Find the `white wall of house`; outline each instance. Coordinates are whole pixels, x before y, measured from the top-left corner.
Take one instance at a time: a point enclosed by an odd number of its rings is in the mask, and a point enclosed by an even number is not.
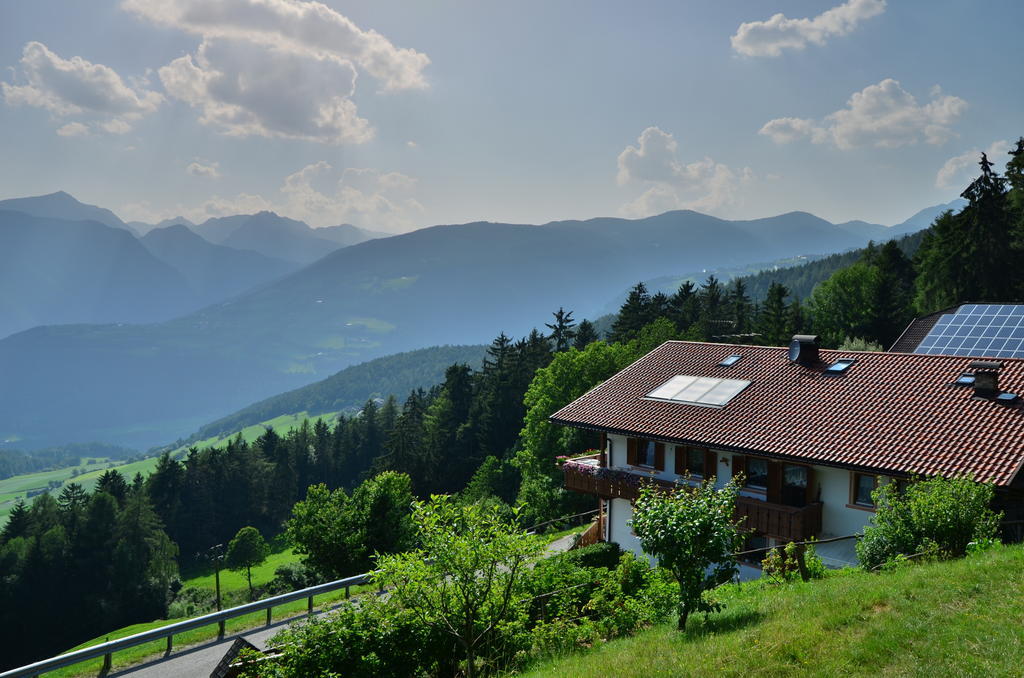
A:
[[[822,503],[822,539],[859,533],[870,523],[873,512],[860,508],[850,506],[851,472],[834,468],[814,466],[814,480],[819,487]],[[640,475],[647,475],[671,482],[679,479],[674,472],[674,447],[666,443],[665,469],[661,471],[627,466],[627,440],[625,436],[609,435],[611,454],[608,459],[608,465],[629,470]],[[627,523],[633,514],[629,500],[615,499],[610,504],[609,538],[623,548],[638,554],[642,553],[639,541]],[[827,566],[844,567],[856,564],[855,539],[818,546],[816,550]],[[716,456],[716,486],[723,487],[732,478],[732,453],[718,452]],[[760,573],[758,569],[744,566],[741,578],[749,578]],[[763,498],[763,494],[754,493],[741,490],[741,494]]]

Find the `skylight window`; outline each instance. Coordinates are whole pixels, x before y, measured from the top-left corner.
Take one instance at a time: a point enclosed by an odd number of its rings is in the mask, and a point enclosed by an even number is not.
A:
[[[974,375],[970,373],[963,373],[955,380],[954,384],[959,385],[973,385],[975,381]]]
[[[718,364],[719,366],[728,367],[732,366],[742,358],[742,356],[738,354],[732,354],[725,358]]]
[[[854,359],[839,359],[832,365],[825,370],[827,374],[843,374],[857,361]]]
[[[720,408],[728,404],[731,400],[752,382],[744,380],[726,379],[682,375],[677,375],[647,394],[648,398],[660,400]]]

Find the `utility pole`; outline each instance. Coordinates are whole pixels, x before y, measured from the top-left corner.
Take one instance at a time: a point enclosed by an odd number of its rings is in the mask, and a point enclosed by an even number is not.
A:
[[[213,565],[215,573],[216,607],[217,611],[222,611],[222,604],[220,580],[220,574],[225,556],[225,548],[222,542],[211,547],[203,554],[209,562]],[[225,621],[221,620],[218,624],[218,638],[223,638],[226,630],[225,625]]]

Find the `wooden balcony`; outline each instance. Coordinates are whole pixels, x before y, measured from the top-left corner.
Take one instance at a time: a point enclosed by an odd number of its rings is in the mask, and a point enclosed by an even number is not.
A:
[[[818,534],[822,526],[822,504],[818,502],[802,507],[793,507],[741,496],[737,498],[735,512],[736,519],[744,517],[741,528],[786,541],[802,541]],[[619,469],[611,469],[601,466],[600,454],[567,460],[563,466],[565,485],[566,489],[607,499],[621,498],[632,501],[636,499],[642,486],[650,484],[667,491],[675,488],[676,484],[662,480],[651,478]]]

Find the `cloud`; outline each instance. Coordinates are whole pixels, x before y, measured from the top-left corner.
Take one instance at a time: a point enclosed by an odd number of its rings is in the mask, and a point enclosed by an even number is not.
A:
[[[284,208],[289,214],[315,225],[331,225],[339,223],[349,223],[376,229],[396,231],[409,230],[423,214],[425,208],[412,196],[418,184],[415,178],[396,172],[383,173],[375,169],[359,168],[346,168],[332,190],[319,190],[313,186],[314,181],[329,173],[333,168],[325,161],[320,161],[286,177],[281,191],[285,198]]]
[[[758,132],[783,145],[806,137],[814,144],[830,143],[843,150],[866,146],[893,148],[922,142],[934,145],[940,145],[956,135],[951,127],[966,110],[968,103],[959,97],[942,94],[941,88],[933,87],[930,93],[931,100],[923,106],[895,80],[890,78],[869,86],[851,96],[845,108],[828,115],[820,122],[809,119],[788,117],[770,120]]]
[[[119,211],[125,218],[153,223],[175,216],[183,216],[198,224],[212,217],[254,213],[265,209],[304,221],[314,226],[325,226],[349,223],[377,230],[404,231],[416,227],[425,209],[413,196],[418,183],[415,178],[396,172],[386,172],[365,168],[347,168],[339,173],[325,160],[308,165],[284,178],[276,200],[245,193],[230,197],[215,195],[198,205],[187,206],[179,203],[165,210],[155,209],[147,202],[124,204]]]
[[[373,30],[363,30],[345,16],[321,3],[296,0],[221,0],[217,3],[206,0],[123,0],[122,8],[148,20],[209,38],[225,38],[249,42],[284,51],[299,52],[318,57],[331,57],[353,62],[383,83],[385,89],[417,89],[427,86],[423,71],[431,61],[426,55],[411,49],[397,47],[382,35]]]
[[[382,90],[422,89],[428,85],[423,73],[430,60],[424,53],[396,46],[376,31],[361,29],[345,16],[319,2],[285,0],[122,0],[121,7],[145,20],[200,36],[202,40],[195,53],[178,58],[158,71],[167,93],[200,111],[200,122],[231,136],[258,136],[297,139],[327,144],[361,144],[375,136],[370,122],[359,116],[353,97],[359,70],[377,79]]]
[[[981,173],[978,164],[982,151],[976,148],[948,159],[937,172],[935,183],[936,187],[946,190],[965,187],[976,176]],[[996,165],[996,171],[1001,171],[1001,167],[1010,159],[1008,152],[1012,146],[1007,140],[999,140],[994,142],[984,151],[987,155],[988,159]]]
[[[686,164],[678,159],[678,144],[672,134],[653,126],[645,129],[640,135],[636,146],[627,146],[618,156],[617,182],[621,186],[632,184],[646,185],[647,189],[637,198],[623,206],[620,211],[625,216],[640,217],[683,208],[713,213],[741,204],[741,188],[754,179],[753,172],[747,167],[737,171],[708,157]]]
[[[131,129],[131,123],[155,111],[163,100],[163,95],[140,86],[130,86],[112,69],[104,65],[92,63],[78,56],[64,59],[39,42],[32,41],[25,45],[16,75],[23,84],[0,82],[0,90],[6,103],[11,106],[28,106],[45,109],[55,118],[85,118],[67,123],[57,130],[63,136],[79,136],[90,131],[102,131],[121,134]]]
[[[58,128],[55,132],[60,136],[68,137],[85,136],[89,134],[89,127],[79,122],[70,122]]]
[[[194,161],[186,166],[186,173],[193,176],[203,177],[216,179],[221,177],[217,162],[208,162]]]
[[[812,18],[791,19],[780,13],[775,14],[768,21],[743,22],[730,40],[734,51],[747,56],[780,56],[785,49],[802,50],[810,43],[820,46],[825,45],[828,38],[847,35],[857,28],[861,22],[885,12],[886,0],[848,0],[848,2],[828,10]]]
[[[168,94],[191,105],[201,111],[200,122],[217,128],[231,136],[255,136],[290,138],[326,143],[362,143],[372,138],[373,130],[368,121],[358,116],[355,105],[349,98],[355,90],[356,73],[350,62],[330,55],[319,56],[243,43],[214,39],[204,41],[195,54],[178,58],[159,70],[159,76]]]

